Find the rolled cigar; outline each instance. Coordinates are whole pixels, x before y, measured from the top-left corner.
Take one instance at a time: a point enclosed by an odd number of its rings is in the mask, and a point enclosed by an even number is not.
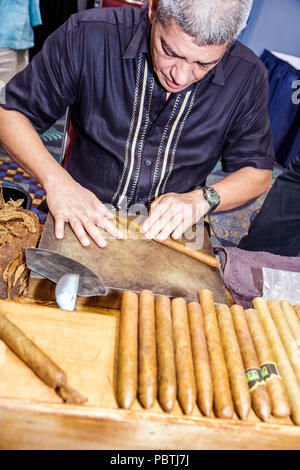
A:
[[[220,304],[216,309],[220,330],[224,353],[228,371],[234,403],[238,415],[241,419],[246,420],[249,414],[251,406],[251,399],[244,368],[243,361],[230,310],[228,306]]]
[[[70,387],[67,382],[67,375],[59,366],[55,364],[49,356],[45,353],[32,341],[13,323],[4,315],[0,312],[0,338],[23,362],[27,364],[38,377],[46,384],[57,392],[65,402],[71,403],[82,404],[88,400],[84,397]],[[64,389],[68,390],[68,397],[66,398],[63,393]]]
[[[207,342],[210,361],[213,384],[214,396],[214,404],[216,415],[220,418],[232,418],[234,412],[229,380],[228,373],[226,366],[217,318],[214,303],[213,293],[207,289],[205,289],[198,292],[198,295],[203,314],[205,331]]]
[[[117,400],[120,407],[127,409],[131,407],[136,397],[137,393],[138,367],[138,295],[132,292],[124,292],[122,296],[120,315],[119,337],[118,360],[117,387]]]
[[[139,349],[138,387],[138,393],[141,404],[146,408],[152,407],[156,399],[157,391],[157,375],[156,352],[155,324],[154,301],[154,295],[152,291],[148,290],[142,290],[139,296]]]
[[[171,303],[174,345],[175,347],[175,358],[177,378],[177,394],[178,400],[185,414],[190,414],[193,410],[196,398],[196,387],[194,373],[190,334],[187,313],[186,301],[182,298],[174,298]]]
[[[261,372],[259,362],[252,340],[246,319],[243,307],[239,305],[233,305],[230,309],[242,356],[249,388],[251,395],[252,405],[254,410],[258,417],[265,421],[268,421],[271,413],[271,403]]]
[[[286,319],[293,334],[293,335],[297,342],[298,348],[300,348],[300,323],[295,311],[291,303],[287,300],[282,300],[280,303],[282,309],[285,315]]]
[[[158,376],[158,397],[161,407],[167,412],[171,412],[174,406],[176,399],[176,379],[175,358],[173,341],[172,330],[171,305],[170,299],[166,296],[158,296],[156,299],[156,330],[157,352]]]
[[[204,326],[203,315],[200,304],[197,302],[190,302],[187,306],[192,346],[193,358],[197,390],[197,399],[200,410],[206,416],[212,416],[213,396],[213,387],[210,364],[209,357],[205,335]]]
[[[252,309],[247,309],[245,312],[249,328],[259,361],[263,377],[265,379],[268,392],[271,399],[272,409],[272,413],[274,416],[281,417],[289,416],[291,412],[286,393],[282,380],[279,374],[273,353],[268,339],[264,330],[263,325],[256,310]]]
[[[300,351],[298,348],[297,343],[294,337],[283,312],[278,301],[274,300],[267,301],[267,303],[273,319],[278,331],[283,344],[287,353],[287,355],[293,368],[296,377],[299,385],[300,385]]]
[[[299,305],[295,305],[294,308],[295,311],[300,322],[300,303]]]
[[[252,302],[257,311],[262,322],[267,336],[270,342],[273,353],[280,373],[283,379],[287,393],[291,410],[291,414],[295,424],[300,425],[300,389],[295,375],[276,327],[266,302],[263,298],[255,298]]]
[[[154,239],[154,241],[186,255],[195,259],[212,267],[216,268],[220,268],[220,263],[216,258],[205,253],[199,250],[196,250],[189,247],[178,241],[168,238],[170,239],[162,240]]]
[[[206,264],[212,267],[218,268],[220,267],[220,263],[218,259],[199,250],[195,250],[183,244],[176,240],[171,239],[161,240],[154,238],[153,241],[154,241],[186,255]],[[141,225],[127,219],[122,218],[121,216],[117,215],[116,217],[119,222],[129,228],[138,233],[142,233]]]

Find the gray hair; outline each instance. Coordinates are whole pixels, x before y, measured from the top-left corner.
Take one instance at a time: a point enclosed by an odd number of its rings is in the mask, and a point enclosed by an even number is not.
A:
[[[173,17],[186,33],[195,38],[198,44],[209,45],[213,44],[217,45],[233,42],[245,26],[251,10],[253,0],[159,0],[156,13],[156,19],[165,26]]]

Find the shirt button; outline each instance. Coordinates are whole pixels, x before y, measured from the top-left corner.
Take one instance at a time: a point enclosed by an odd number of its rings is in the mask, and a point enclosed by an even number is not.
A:
[[[146,160],[145,163],[146,166],[150,166],[152,163],[152,161],[150,160]]]

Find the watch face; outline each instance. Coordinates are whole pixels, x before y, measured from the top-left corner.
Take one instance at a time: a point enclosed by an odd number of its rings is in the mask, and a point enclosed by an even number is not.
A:
[[[209,201],[212,205],[218,205],[220,201],[220,198],[218,193],[213,189],[215,188],[207,188],[207,197]]]

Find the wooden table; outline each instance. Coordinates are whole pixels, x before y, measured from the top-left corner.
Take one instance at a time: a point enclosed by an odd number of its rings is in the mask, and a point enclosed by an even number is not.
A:
[[[0,311],[16,324],[67,372],[70,385],[87,397],[88,401],[84,406],[64,405],[52,389],[43,384],[10,350],[2,348],[0,371],[0,449],[164,449],[300,449],[300,427],[294,426],[290,419],[276,419],[272,417],[269,423],[263,423],[252,413],[244,423],[235,416],[231,421],[203,417],[196,406],[191,416],[184,416],[177,402],[171,414],[164,413],[157,402],[150,410],[144,410],[136,400],[130,411],[118,409],[115,396],[116,362],[119,312],[111,309],[96,309],[88,311],[66,312],[56,308],[0,300]]]

